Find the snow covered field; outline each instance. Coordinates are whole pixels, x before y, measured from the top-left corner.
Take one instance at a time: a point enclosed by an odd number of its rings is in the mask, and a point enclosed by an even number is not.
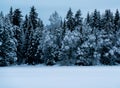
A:
[[[111,67],[102,67],[104,66],[98,67],[54,67],[56,66],[51,67],[47,67],[41,66],[43,67],[37,66],[33,67],[33,66],[24,67],[24,66],[22,67],[1,67],[0,70],[0,88],[120,88],[120,67],[115,66]]]

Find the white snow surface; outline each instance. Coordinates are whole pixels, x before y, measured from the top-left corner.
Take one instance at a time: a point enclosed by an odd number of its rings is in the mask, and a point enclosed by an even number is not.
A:
[[[107,66],[106,67],[102,66],[90,67],[61,67],[55,66],[51,67],[37,66],[24,66],[20,67],[19,66],[15,67],[1,67],[0,70],[0,88],[120,88],[120,66],[115,66],[111,67]]]

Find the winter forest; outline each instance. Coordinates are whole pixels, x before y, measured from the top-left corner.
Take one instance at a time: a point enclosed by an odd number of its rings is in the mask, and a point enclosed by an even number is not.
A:
[[[115,13],[114,13],[109,9],[105,10],[102,14],[99,10],[95,9],[92,13],[88,13],[86,17],[82,17],[82,13],[81,10],[76,11],[76,13],[72,13],[72,8],[69,8],[67,13],[66,14],[65,18],[62,18],[56,11],[50,15],[49,19],[50,23],[49,25],[44,25],[42,20],[37,16],[39,16],[34,6],[33,5],[30,9],[29,13],[23,17],[22,10],[18,9],[15,9],[11,7],[7,15],[2,12],[0,14],[0,66],[4,66],[19,65],[24,64],[33,65],[42,64],[47,65],[72,66],[76,65],[81,66],[105,65],[119,65],[120,63],[120,14],[118,9],[117,8]]]

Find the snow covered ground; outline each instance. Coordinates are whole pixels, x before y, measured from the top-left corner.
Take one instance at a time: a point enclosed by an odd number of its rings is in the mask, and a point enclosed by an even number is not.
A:
[[[19,67],[20,66],[16,67],[1,67],[0,70],[0,88],[120,88],[120,66],[106,67],[101,66],[95,67],[59,67],[55,66],[51,67],[37,66]]]

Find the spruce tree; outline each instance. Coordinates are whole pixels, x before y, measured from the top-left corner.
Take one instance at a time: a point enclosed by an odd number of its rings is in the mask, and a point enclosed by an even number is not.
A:
[[[22,19],[22,15],[20,10],[19,9],[15,9],[15,11],[13,13],[13,18],[12,16],[13,20],[13,25],[20,26]]]
[[[37,14],[36,10],[34,6],[32,6],[29,14],[29,18],[31,21],[31,23],[34,30],[37,26],[38,20],[38,12]]]
[[[89,25],[90,25],[90,15],[88,11],[86,19],[86,24]]]
[[[13,22],[13,8],[11,6],[10,9],[8,16],[9,14],[9,19],[12,24]]]
[[[102,28],[102,29],[106,30],[107,33],[110,32],[114,31],[113,30],[114,25],[113,21],[114,23],[113,17],[113,13],[109,10],[105,10],[105,12],[102,18],[102,26],[101,24]]]
[[[73,12],[72,12],[71,8],[70,8],[67,13],[66,17],[66,21],[67,27],[70,31],[73,31],[75,26],[75,20],[73,16]]]
[[[101,21],[100,12],[98,12],[95,8],[95,10],[92,16],[92,21],[91,19],[92,23],[91,21],[91,26],[93,29],[98,28],[96,29],[100,29],[100,25]]]
[[[25,20],[24,20],[22,25],[23,27],[24,32],[26,32],[27,29],[29,25],[28,26],[28,22],[29,18],[28,20],[28,15],[25,15]]]
[[[114,19],[114,23],[115,31],[117,31],[120,27],[120,14],[117,8]]]
[[[81,10],[78,10],[75,15],[75,26],[82,26],[82,19],[81,14]]]
[[[0,22],[0,66],[2,66],[11,65],[16,63],[17,57],[16,50],[17,52],[16,44],[13,31],[12,28],[13,27],[9,25],[11,24],[6,23],[8,22],[7,19],[6,19],[2,17],[2,20],[0,16],[0,18],[1,19]],[[4,23],[5,24],[1,24],[1,21]]]

